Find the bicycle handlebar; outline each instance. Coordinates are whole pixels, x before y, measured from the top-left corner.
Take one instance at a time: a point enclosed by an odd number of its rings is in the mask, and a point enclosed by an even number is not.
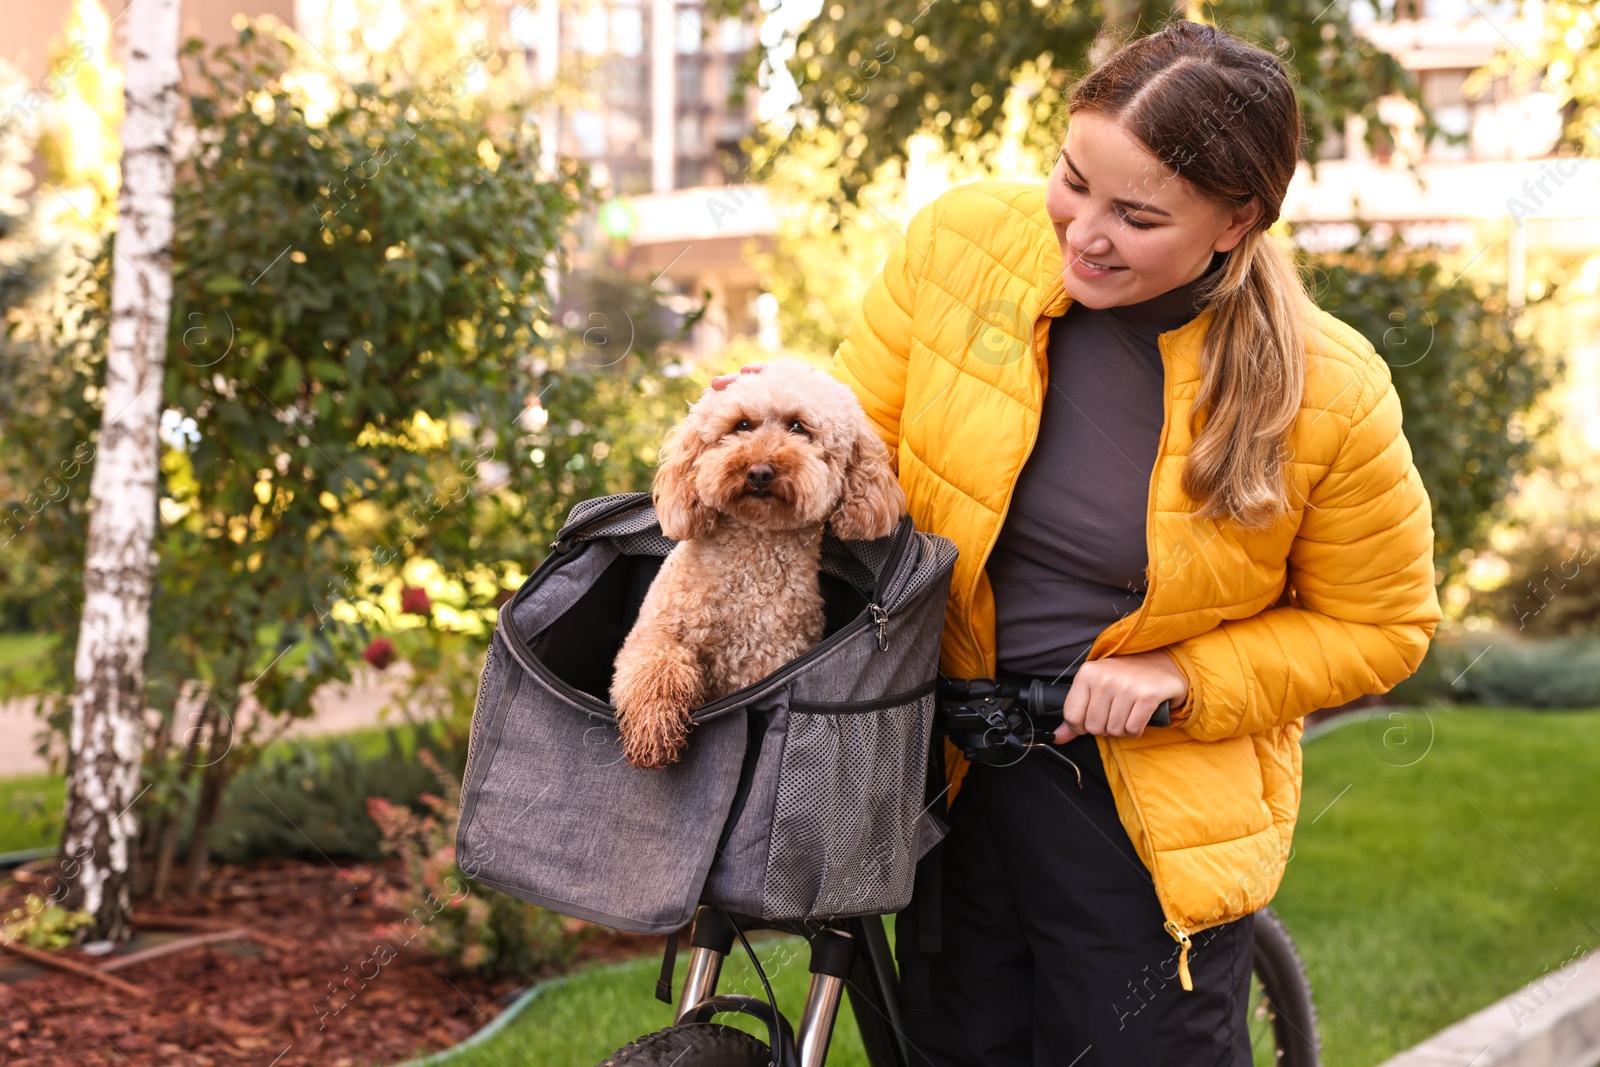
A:
[[[1047,683],[1035,678],[1026,683],[988,679],[952,679],[940,677],[937,684],[937,705],[939,720],[948,735],[962,746],[969,761],[996,762],[1004,758],[1003,749],[1042,748],[1066,759],[1054,743],[1054,733],[1063,721],[1062,710],[1071,682]],[[1170,726],[1170,700],[1161,702],[1147,725],[1162,727]]]
[[[990,698],[1022,704],[1021,709],[1031,721],[1053,720],[1051,731],[1062,721],[1061,711],[1071,686],[1070,682],[1048,683],[1033,679],[1025,685],[1019,682],[988,679],[952,679],[941,677],[938,681],[939,697],[958,706],[962,703]],[[1171,726],[1170,701],[1162,700],[1147,725],[1158,727]]]

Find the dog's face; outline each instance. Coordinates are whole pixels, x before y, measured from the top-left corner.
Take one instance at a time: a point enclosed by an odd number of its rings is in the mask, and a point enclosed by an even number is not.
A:
[[[905,510],[905,498],[890,464],[888,452],[850,390],[824,372],[795,359],[773,359],[760,373],[746,374],[695,404],[687,418],[669,434],[654,484],[655,501],[664,534],[678,540],[706,536],[724,522],[775,529],[794,529],[831,522],[837,536],[846,539],[871,539],[887,535]]]

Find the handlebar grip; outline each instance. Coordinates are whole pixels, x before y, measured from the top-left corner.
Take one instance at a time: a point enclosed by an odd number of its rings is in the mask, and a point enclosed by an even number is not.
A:
[[[1151,718],[1148,725],[1158,727],[1168,727],[1171,723],[1170,700],[1163,700],[1158,706]]]
[[[1040,716],[1058,714],[1065,701],[1070,685],[1066,683],[1046,684],[1036,680],[1021,695],[1027,702],[1032,714]],[[1170,700],[1163,700],[1157,707],[1147,725],[1157,727],[1167,727],[1171,725]]]

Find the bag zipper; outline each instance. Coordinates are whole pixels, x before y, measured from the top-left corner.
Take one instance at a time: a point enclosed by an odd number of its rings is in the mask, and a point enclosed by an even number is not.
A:
[[[936,677],[910,690],[870,700],[839,702],[819,702],[791,701],[788,706],[791,713],[822,714],[843,714],[869,712],[914,702],[933,692],[937,683]]]
[[[570,541],[579,534],[591,529],[600,522],[629,510],[634,510],[651,502],[653,494],[645,492],[620,494],[614,502],[599,509],[585,518],[579,526],[575,527],[566,524],[557,532],[557,539],[550,544],[551,551],[562,554],[570,548]]]
[[[481,736],[485,728],[483,709],[485,703],[484,695],[490,667],[494,659],[494,635],[491,633],[491,641],[486,654],[485,663],[481,672],[469,729],[468,752],[462,775],[462,787],[458,801],[458,822],[464,810],[464,803],[474,764],[482,743]]]
[[[886,631],[888,611],[874,600],[865,610],[834,634],[762,680],[701,707],[691,720],[696,723],[708,722],[748,699],[759,687],[776,688],[802,670],[808,663],[829,652],[871,625],[879,626],[879,649],[887,648]],[[554,690],[594,717],[617,722],[614,707],[568,685],[541,663],[526,647],[525,642],[508,631],[503,637],[516,662]],[[904,520],[896,530],[896,538],[879,587],[879,595],[905,568],[906,544],[910,539],[912,523]],[[535,585],[532,575],[506,607],[512,606]]]

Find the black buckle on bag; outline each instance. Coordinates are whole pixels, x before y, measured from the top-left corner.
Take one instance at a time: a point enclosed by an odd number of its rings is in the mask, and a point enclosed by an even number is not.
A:
[[[656,985],[655,997],[663,1003],[669,1005],[673,1003],[672,986],[678,945],[679,931],[674,931],[666,935],[661,970]]]

